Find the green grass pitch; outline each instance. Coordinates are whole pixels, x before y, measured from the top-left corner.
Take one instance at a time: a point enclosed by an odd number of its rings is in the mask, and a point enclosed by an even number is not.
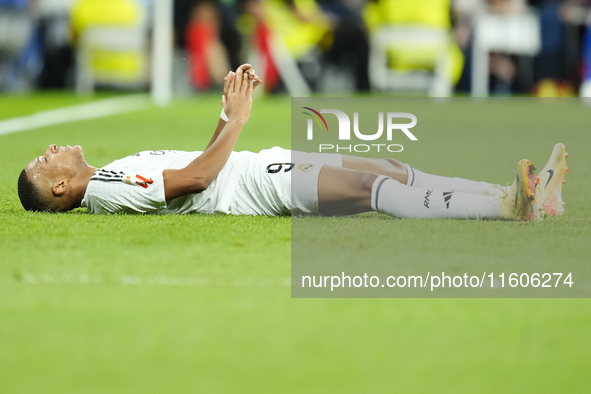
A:
[[[88,162],[100,166],[118,158],[146,149],[200,150],[206,145],[217,121],[218,95],[178,101],[167,107],[0,136],[0,393],[296,393],[361,393],[422,392],[426,393],[589,392],[591,363],[591,303],[586,299],[290,299],[290,218],[203,216],[92,216],[79,211],[61,215],[25,213],[18,200],[15,183],[20,171],[32,158],[44,152],[49,143],[83,145]],[[556,255],[589,253],[591,210],[589,204],[591,167],[588,152],[591,140],[588,130],[569,130],[569,114],[583,111],[576,101],[561,106],[565,128],[538,134],[536,144],[529,144],[520,132],[529,125],[513,123],[495,133],[447,137],[436,133],[421,149],[399,157],[426,171],[501,182],[512,178],[507,163],[527,155],[542,165],[555,141],[569,144],[571,174],[566,179],[567,214],[527,228],[517,223],[477,223],[477,231],[491,245],[502,247],[506,256],[522,256],[525,247],[515,239],[523,232],[534,245]],[[256,150],[290,144],[290,99],[273,97],[256,101],[250,123],[246,127],[236,149]],[[453,230],[458,236],[453,247],[472,254],[475,227],[462,222],[408,221],[397,229],[393,219],[393,235],[405,233],[404,245],[425,245],[411,236],[418,228],[431,235]],[[67,94],[47,94],[25,98],[0,97],[0,120],[84,101]],[[321,228],[352,220],[371,226],[373,218],[317,219]],[[476,126],[484,124],[466,105],[467,120]],[[435,236],[432,241],[449,250],[444,236]],[[439,246],[432,244],[416,253],[432,254]]]

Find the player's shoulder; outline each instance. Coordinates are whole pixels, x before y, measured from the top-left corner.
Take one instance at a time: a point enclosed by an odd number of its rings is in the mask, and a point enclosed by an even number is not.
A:
[[[89,182],[81,205],[86,208],[92,213],[117,213],[121,212],[134,213],[147,213],[156,211],[166,207],[162,171],[156,170],[145,170],[137,172],[131,172],[126,168],[99,168],[92,176]]]

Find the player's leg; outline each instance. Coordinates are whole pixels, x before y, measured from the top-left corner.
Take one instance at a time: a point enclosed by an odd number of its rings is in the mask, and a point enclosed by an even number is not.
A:
[[[394,159],[389,158],[385,159],[373,158],[366,158],[354,156],[342,155],[342,162],[343,168],[360,171],[372,172],[381,175],[387,176],[403,184],[407,184],[408,178],[408,171],[407,167],[404,163]]]
[[[428,174],[413,168],[407,164],[394,159],[363,158],[361,157],[342,155],[343,167],[354,170],[373,172],[377,174],[384,175],[396,180],[401,183],[409,186],[421,188],[430,188],[454,191],[458,191],[478,195],[483,195],[496,196],[498,188],[507,189],[493,184],[454,177],[454,178]]]
[[[458,192],[447,192],[439,190],[410,187],[391,178],[373,173],[353,170],[331,166],[324,166],[320,172],[318,182],[318,212],[325,215],[350,215],[373,210],[382,213],[395,217],[402,218],[490,219],[501,219],[500,197],[487,197]]]
[[[323,166],[318,177],[318,212],[327,215],[349,215],[372,210],[395,217],[404,218],[486,219],[530,220],[536,178],[529,161],[523,160],[519,163],[516,180],[511,188],[509,193],[502,197],[490,196],[478,196],[467,193],[410,187],[383,175],[332,166]]]
[[[324,165],[320,171],[318,178],[318,212],[324,215],[350,215],[372,211],[371,199],[372,187],[379,175],[371,172],[358,171],[329,165]]]

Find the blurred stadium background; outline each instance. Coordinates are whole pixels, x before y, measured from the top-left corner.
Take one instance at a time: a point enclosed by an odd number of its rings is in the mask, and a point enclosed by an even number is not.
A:
[[[370,92],[376,94],[426,94],[439,97],[457,94],[480,96],[492,95],[591,96],[591,0],[0,0],[0,92],[27,92],[49,89],[67,89],[89,94],[98,89],[151,91],[157,103],[166,103],[174,96],[190,95],[218,89],[227,71],[249,61],[264,79],[266,92],[303,96],[314,94],[344,95]]]

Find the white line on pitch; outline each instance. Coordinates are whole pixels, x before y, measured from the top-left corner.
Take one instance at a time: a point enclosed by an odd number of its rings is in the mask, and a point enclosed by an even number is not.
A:
[[[124,274],[120,276],[106,276],[95,274],[71,274],[39,273],[37,274],[25,273],[18,276],[17,280],[27,284],[80,284],[84,285],[91,284],[117,284],[138,286],[147,285],[176,286],[206,286],[249,287],[291,287],[291,278],[245,278],[237,280],[225,280],[218,278],[194,277],[184,277],[160,275],[145,276]]]
[[[132,95],[128,96],[111,98],[89,103],[39,112],[35,114],[21,117],[11,118],[6,120],[0,121],[0,135],[18,132],[59,124],[91,119],[140,110],[149,107],[151,103],[147,95]]]

